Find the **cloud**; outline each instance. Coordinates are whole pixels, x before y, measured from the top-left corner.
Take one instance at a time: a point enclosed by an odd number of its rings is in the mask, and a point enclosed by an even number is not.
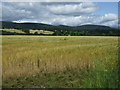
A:
[[[30,18],[32,14],[32,12],[31,11],[24,8],[20,2],[19,4],[13,3],[10,4],[8,3],[4,4],[2,6],[2,19],[5,20],[11,21],[18,20],[26,18]],[[21,4],[21,8],[19,8],[20,6]],[[16,7],[16,5],[17,5],[17,6]],[[25,5],[25,7],[26,7],[26,6]]]
[[[45,3],[41,2],[37,3],[33,2],[23,2],[25,3],[17,2],[4,2],[2,5],[2,19],[5,21],[12,21],[31,22],[36,22],[49,24],[58,25],[78,26],[85,24],[93,24],[104,25],[114,27],[116,27],[118,22],[118,17],[117,15],[112,13],[108,13],[104,15],[99,16],[94,14],[99,10],[99,9],[98,5],[94,3],[88,2],[90,3],[77,3],[79,2],[73,3],[68,2],[54,3]]]
[[[66,16],[60,16],[53,19],[54,20],[51,19],[49,23],[51,22],[51,24],[55,24],[60,25],[60,24],[74,26],[78,26],[86,24],[93,24],[100,25],[104,25],[112,27],[117,27],[118,23],[118,18],[116,17],[118,17],[115,13],[114,15],[113,13],[114,17],[108,17],[110,18],[106,17],[106,15],[110,16],[112,14],[107,14],[105,15],[97,17],[99,16],[92,16],[94,15],[88,16],[90,15],[84,16],[79,16],[73,17],[75,16],[68,16],[70,17]]]
[[[108,14],[106,14],[102,16],[97,20],[100,20],[96,23],[100,23],[99,24],[113,27],[117,27],[118,25],[118,15],[110,13]]]
[[[85,14],[89,14],[94,12],[98,10],[98,6],[94,4],[89,2],[90,3],[86,3],[72,4],[64,4],[60,5],[62,4],[56,5],[48,5],[47,7],[51,12],[55,14],[66,15],[76,15]]]
[[[82,1],[87,2],[119,2],[119,0],[0,0],[0,1],[5,2],[84,2]]]

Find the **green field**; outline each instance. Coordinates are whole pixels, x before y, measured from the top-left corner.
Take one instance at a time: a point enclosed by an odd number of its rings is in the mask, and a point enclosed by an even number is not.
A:
[[[105,37],[96,36],[3,36],[2,39],[3,40],[2,47],[3,52],[2,50],[3,76],[3,87],[6,88],[12,87],[25,88],[117,88],[118,86],[118,37],[110,37],[104,36]]]

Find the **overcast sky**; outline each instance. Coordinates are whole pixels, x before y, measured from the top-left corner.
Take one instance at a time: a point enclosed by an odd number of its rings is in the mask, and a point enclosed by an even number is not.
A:
[[[5,21],[23,22],[31,22],[42,23],[56,25],[63,25],[74,26],[78,26],[86,24],[107,25],[105,26],[117,27],[118,23],[118,3],[116,2],[98,2],[100,3],[94,2],[95,3],[91,2],[85,3],[76,2],[72,3],[68,2],[60,2],[52,3],[54,2],[49,3],[35,2],[23,2],[25,3],[17,2],[3,2],[2,5],[2,20]]]

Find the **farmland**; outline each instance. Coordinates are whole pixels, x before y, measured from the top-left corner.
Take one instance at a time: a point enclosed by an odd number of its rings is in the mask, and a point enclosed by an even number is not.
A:
[[[28,33],[34,35],[38,34],[41,35],[39,34],[46,35],[51,35],[55,32],[44,30],[31,30],[27,31],[19,29],[0,29],[1,34],[0,32],[0,34],[14,35],[21,35],[19,34],[23,35],[28,34]]]
[[[7,88],[11,87],[28,88],[28,87],[33,88],[107,88],[117,88],[118,86],[118,37],[96,36],[3,36],[2,39],[2,51],[3,81],[3,87]]]

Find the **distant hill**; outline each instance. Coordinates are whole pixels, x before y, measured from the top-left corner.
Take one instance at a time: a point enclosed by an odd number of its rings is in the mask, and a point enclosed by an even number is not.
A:
[[[24,31],[29,33],[29,31],[30,29],[35,30],[45,30],[54,32],[53,36],[54,35],[70,35],[74,36],[75,34],[75,36],[88,35],[103,35],[101,36],[106,35],[111,35],[115,36],[120,35],[120,30],[114,28],[108,27],[110,26],[95,25],[89,24],[89,25],[73,26],[58,25],[58,26],[46,24],[40,23],[21,23],[9,22],[1,21],[0,23],[2,23],[2,28],[5,29],[19,29]]]
[[[79,28],[85,30],[94,30],[92,29],[97,30],[95,29],[104,30],[108,30],[113,29],[113,28],[106,26],[98,25],[94,25],[90,24],[88,25],[76,26]]]
[[[25,29],[23,28],[30,29],[46,29],[44,28],[49,29],[53,28],[51,29],[56,28],[64,28],[67,29],[65,28],[72,29],[86,30],[99,29],[106,30],[113,29],[107,26],[97,25],[91,25],[93,24],[89,25],[85,25],[77,26],[72,26],[58,25],[58,26],[46,24],[40,23],[20,23],[8,22],[2,21],[4,22],[0,22],[2,23],[2,27],[5,28],[9,28],[7,29],[12,28],[21,28]]]

